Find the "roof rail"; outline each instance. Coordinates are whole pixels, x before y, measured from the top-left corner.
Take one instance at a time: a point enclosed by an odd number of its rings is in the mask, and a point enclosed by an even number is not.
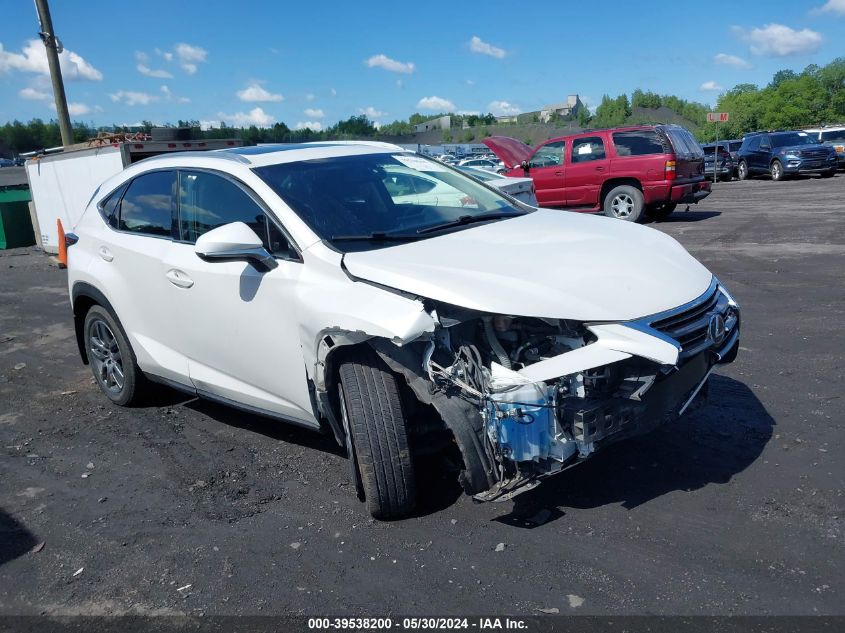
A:
[[[304,143],[306,145],[313,145],[317,146],[322,145],[361,145],[387,149],[395,151],[410,151],[398,145],[390,143],[378,141],[373,141],[363,140],[359,141],[351,140],[340,140],[336,141],[316,141]]]
[[[165,158],[177,156],[184,157],[210,157],[234,161],[243,164],[251,164],[251,161],[245,156],[222,149],[217,150],[203,151],[186,151],[168,152],[149,157],[136,161],[134,164],[147,161],[153,161]]]

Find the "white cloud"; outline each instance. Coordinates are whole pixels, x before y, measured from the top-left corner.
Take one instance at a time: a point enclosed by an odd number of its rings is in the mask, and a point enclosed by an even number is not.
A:
[[[137,62],[136,69],[143,75],[156,78],[172,78],[172,74],[163,69],[153,69],[148,65],[149,57],[145,52],[139,51],[135,51],[135,57]]]
[[[36,73],[49,76],[49,69],[44,44],[39,40],[33,39],[27,41],[20,53],[6,51],[0,43],[0,75],[14,70],[24,72]],[[79,80],[100,81],[103,77],[102,73],[75,52],[65,49],[59,55],[60,64],[63,78],[67,80]]]
[[[275,122],[275,118],[271,115],[267,114],[261,107],[256,107],[247,113],[241,112],[233,114],[218,113],[218,117],[230,124],[236,126],[245,127],[253,125],[260,127],[268,127]]]
[[[387,113],[378,110],[372,106],[369,106],[365,108],[359,108],[359,113],[366,116],[370,119],[376,119],[382,117]]]
[[[322,130],[322,124],[317,121],[302,121],[296,123],[295,128],[296,130],[300,130],[309,129],[317,132]]]
[[[415,64],[411,62],[404,63],[392,59],[383,54],[378,54],[371,57],[364,62],[369,67],[379,67],[389,71],[406,74],[412,74],[415,70]]]
[[[483,41],[477,36],[473,36],[468,44],[472,52],[487,55],[499,59],[504,58],[507,54],[505,50]]]
[[[309,93],[305,95],[305,100],[308,102],[313,102],[316,98],[316,97],[313,93]]]
[[[67,104],[68,106],[68,111],[71,116],[82,116],[90,113],[92,110],[89,106],[83,103],[71,102]]]
[[[188,74],[194,74],[197,72],[199,63],[205,63],[207,60],[208,53],[204,48],[183,43],[177,43],[174,48],[175,57],[182,69]],[[164,58],[169,61],[174,58],[172,54],[169,59],[165,53]]]
[[[160,91],[164,94],[167,101],[174,101],[181,104],[190,103],[190,99],[186,97],[174,95],[170,89],[168,85],[160,85]]]
[[[418,102],[416,107],[421,109],[434,110],[449,112],[456,110],[454,103],[446,99],[437,96],[423,97]]]
[[[829,0],[823,5],[813,10],[812,13],[816,14],[829,13],[833,13],[838,15],[845,16],[845,0]]]
[[[474,87],[475,85],[475,81],[471,79],[466,79],[464,82],[466,86],[470,87]]]
[[[330,93],[332,97],[336,97],[337,95],[337,91],[335,88],[331,88],[330,91]]]
[[[493,101],[488,104],[488,111],[497,116],[511,116],[520,114],[522,110],[517,106],[501,99],[500,101]]]
[[[51,99],[53,95],[51,93],[34,88],[30,87],[22,88],[18,93],[19,97],[29,100],[46,100]]]
[[[173,53],[168,51],[164,51],[158,48],[155,48],[155,53],[160,56],[166,61],[171,62],[173,59]]]
[[[819,33],[806,28],[798,31],[784,25],[772,23],[760,28],[754,28],[748,31],[739,27],[733,27],[733,31],[749,43],[751,52],[757,55],[774,56],[781,57],[815,53],[820,48],[823,38]]]
[[[750,69],[753,65],[746,60],[738,56],[722,53],[715,55],[713,59],[716,64],[731,66],[744,69]]]
[[[395,83],[396,83],[397,88],[401,89],[404,87],[404,83],[401,79],[397,79]]]
[[[321,119],[325,116],[322,109],[314,108],[306,108],[303,113],[308,117],[315,119]]]
[[[725,88],[716,82],[712,80],[704,82],[700,85],[699,90],[702,91],[721,91]]]
[[[285,100],[282,94],[274,94],[268,91],[257,82],[253,82],[244,89],[237,92],[236,95],[241,101],[248,102],[279,102]]]
[[[146,105],[159,100],[158,96],[143,92],[135,91],[129,91],[119,90],[118,92],[109,94],[109,96],[113,102],[120,102],[129,106],[142,105]]]

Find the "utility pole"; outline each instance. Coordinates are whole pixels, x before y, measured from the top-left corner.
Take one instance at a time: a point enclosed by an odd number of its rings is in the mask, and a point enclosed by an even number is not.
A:
[[[47,0],[34,0],[40,24],[40,30],[39,35],[45,45],[60,130],[63,145],[67,147],[73,144],[73,136],[59,60],[59,54],[62,50],[61,45],[54,32]]]

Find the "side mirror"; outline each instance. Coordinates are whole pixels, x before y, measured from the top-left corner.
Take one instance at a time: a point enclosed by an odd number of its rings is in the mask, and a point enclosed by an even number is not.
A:
[[[205,233],[197,239],[194,250],[199,257],[208,261],[223,260],[245,260],[269,270],[277,267],[278,263],[272,255],[265,249],[261,240],[251,228],[242,222],[234,222],[216,228]]]

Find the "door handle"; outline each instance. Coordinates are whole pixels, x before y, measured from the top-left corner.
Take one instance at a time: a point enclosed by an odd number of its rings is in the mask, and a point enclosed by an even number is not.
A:
[[[605,167],[603,166],[596,166],[595,169],[597,171],[604,171]]]
[[[564,171],[555,171],[554,174],[556,176],[562,176],[564,175]]]
[[[98,250],[98,254],[103,260],[107,262],[111,262],[114,257],[110,250],[105,246],[101,246]]]
[[[170,283],[181,288],[189,288],[193,286],[194,282],[187,274],[180,270],[176,269],[169,269],[165,275]]]

